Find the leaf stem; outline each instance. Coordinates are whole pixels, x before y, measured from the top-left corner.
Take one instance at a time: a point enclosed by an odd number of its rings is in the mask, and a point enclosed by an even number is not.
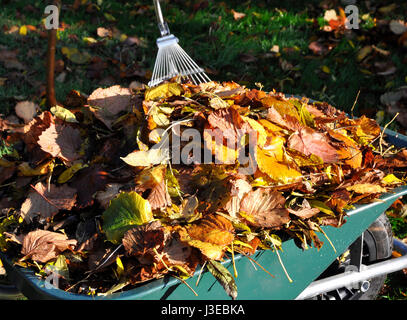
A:
[[[238,273],[236,268],[234,254],[233,241],[231,244],[231,249],[232,259],[234,274],[235,278],[239,277],[238,276]]]

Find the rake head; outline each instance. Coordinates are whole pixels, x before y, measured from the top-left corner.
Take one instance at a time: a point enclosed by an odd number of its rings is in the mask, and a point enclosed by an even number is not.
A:
[[[157,41],[158,51],[154,68],[151,80],[148,84],[151,87],[155,86],[164,81],[172,78],[178,76],[182,79],[190,80],[193,84],[198,84],[211,81],[202,68],[197,65],[192,59],[181,47],[178,43],[178,38],[171,34],[166,36],[158,38]]]

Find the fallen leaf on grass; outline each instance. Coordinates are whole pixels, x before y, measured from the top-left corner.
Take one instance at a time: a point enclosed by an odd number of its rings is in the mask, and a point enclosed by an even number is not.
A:
[[[28,101],[22,101],[18,103],[17,103],[15,107],[15,112],[17,116],[24,120],[25,123],[29,123],[36,116],[38,107],[34,102]]]
[[[233,16],[234,20],[239,20],[245,17],[247,15],[244,13],[238,12],[233,9],[232,8],[231,12]]]
[[[76,48],[67,47],[63,47],[61,50],[64,55],[71,61],[76,64],[84,64],[88,63],[91,59],[91,55],[87,52],[85,51],[81,52]]]

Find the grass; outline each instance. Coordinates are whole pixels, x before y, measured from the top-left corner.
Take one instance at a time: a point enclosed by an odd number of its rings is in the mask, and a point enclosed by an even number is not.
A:
[[[383,1],[379,6],[386,6],[395,2],[397,9],[384,14],[367,8],[364,1],[358,7],[361,18],[360,29],[344,35],[338,35],[321,31],[325,9],[318,0],[300,1],[291,0],[283,1],[270,0],[252,1],[163,1],[163,11],[172,33],[178,37],[181,45],[207,72],[214,81],[234,81],[254,88],[256,83],[261,83],[265,90],[275,90],[325,101],[349,112],[359,91],[360,95],[354,114],[375,118],[377,111],[386,109],[380,102],[380,96],[384,93],[407,84],[407,62],[404,48],[398,46],[385,29],[375,25],[375,20],[405,19],[407,15],[407,4],[405,0]],[[65,81],[56,82],[57,100],[62,101],[72,88],[89,95],[95,88],[118,84],[127,86],[133,81],[148,82],[157,52],[155,41],[159,34],[156,26],[154,12],[151,1],[100,0],[86,1],[76,9],[71,9],[75,0],[64,0],[60,18],[62,28],[58,32],[56,59],[64,62],[63,70],[57,72],[57,76],[65,72]],[[9,114],[19,100],[31,100],[40,104],[44,103],[46,40],[40,32],[45,6],[43,1],[4,0],[0,13],[0,60],[2,50],[18,50],[17,59],[25,67],[21,70],[10,68],[0,61],[0,78],[7,78],[6,84],[0,85],[0,113]],[[389,58],[397,70],[393,75],[383,76],[375,74],[373,65],[380,56],[376,53],[360,63],[357,58],[361,48],[372,44],[391,53]],[[80,53],[87,53],[93,58],[85,64],[74,63],[61,52],[64,47],[77,48]],[[308,47],[309,43],[322,38],[322,43],[335,45],[328,54],[321,56],[315,55]],[[30,31],[24,36],[17,32],[12,34],[5,32],[14,26],[20,27],[24,25],[32,25],[38,28],[36,32]],[[96,33],[98,26],[117,30],[113,38],[99,38]],[[393,226],[397,233],[407,236],[405,219],[399,221],[393,220]],[[140,45],[127,46],[123,35],[138,38]],[[242,20],[233,19],[232,9],[246,15]],[[405,130],[395,121],[388,129]],[[137,74],[123,76],[123,70],[137,70]],[[385,113],[381,125],[386,123],[393,117]],[[85,37],[97,39],[98,44],[89,44]],[[278,54],[269,51],[276,46],[280,49]],[[404,296],[393,293],[398,297]]]

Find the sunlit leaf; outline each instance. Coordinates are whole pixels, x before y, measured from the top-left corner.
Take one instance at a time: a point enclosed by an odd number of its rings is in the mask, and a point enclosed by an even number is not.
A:
[[[103,229],[108,240],[114,243],[120,242],[125,232],[133,227],[147,223],[153,220],[153,217],[151,207],[148,201],[144,199],[138,194],[135,192],[128,192],[130,193],[121,192],[119,196],[112,200],[108,208],[104,212],[102,216],[103,220]]]

